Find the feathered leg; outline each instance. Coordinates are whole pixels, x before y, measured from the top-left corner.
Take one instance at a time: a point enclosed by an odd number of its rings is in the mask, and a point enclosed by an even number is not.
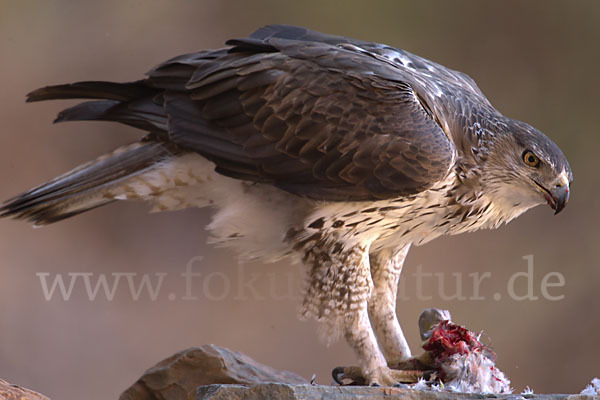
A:
[[[313,266],[310,271],[309,285],[304,303],[303,315],[312,316],[329,325],[341,328],[345,339],[355,352],[359,363],[359,367],[338,367],[333,371],[334,378],[339,382],[347,379],[360,384],[389,386],[401,382],[415,382],[418,378],[409,371],[394,370],[388,367],[388,363],[380,349],[370,320],[368,307],[369,299],[374,294],[374,286],[370,269],[369,244],[360,244],[348,249],[339,243],[332,243],[326,239],[324,235],[316,233],[300,241],[296,247],[302,246],[305,250],[304,261]],[[339,251],[325,252],[325,248],[339,249]]]

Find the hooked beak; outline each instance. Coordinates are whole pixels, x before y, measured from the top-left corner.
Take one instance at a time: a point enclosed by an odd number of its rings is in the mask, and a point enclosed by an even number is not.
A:
[[[534,181],[538,187],[542,192],[548,204],[551,208],[555,210],[555,215],[562,211],[568,202],[570,192],[568,183],[557,185],[552,189],[548,189],[536,181]]]

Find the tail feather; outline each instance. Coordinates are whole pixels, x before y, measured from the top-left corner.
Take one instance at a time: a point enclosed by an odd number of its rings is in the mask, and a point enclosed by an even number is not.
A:
[[[151,170],[164,161],[182,153],[177,146],[161,141],[161,137],[167,133],[167,116],[162,105],[162,97],[157,95],[157,90],[140,81],[125,83],[87,81],[41,88],[26,95],[29,102],[58,99],[93,99],[63,110],[54,122],[94,120],[116,121],[151,132],[147,139],[118,149],[111,153],[83,165],[7,201],[0,206],[0,217],[9,217],[28,220],[38,225],[50,224],[119,199],[119,185],[124,184],[124,180],[132,178]]]
[[[157,103],[149,98],[144,98],[139,100],[128,102],[122,102],[111,100],[87,101],[66,109],[60,112],[54,122],[77,121],[86,121],[97,120],[118,122],[151,132],[167,132],[167,116],[162,105]]]
[[[98,99],[94,101],[87,101],[61,111],[54,122],[98,120],[120,122],[144,130],[158,133],[167,131],[167,116],[164,109],[162,96],[158,95],[156,89],[145,85],[143,81],[139,81],[127,83],[120,83],[97,81],[88,81],[62,85],[49,86],[35,90],[27,95],[27,101],[32,102],[57,99]]]
[[[139,81],[127,83],[119,83],[100,81],[85,81],[69,84],[48,86],[38,89],[27,94],[27,102],[34,102],[47,100],[66,99],[102,99],[120,101],[127,101],[143,97],[152,96],[155,90],[143,84],[143,81]]]
[[[55,123],[69,121],[105,120],[110,111],[122,102],[111,100],[102,100],[100,101],[87,101],[66,109],[60,112],[54,121]]]
[[[107,195],[112,187],[116,186],[124,180],[138,175],[145,172],[164,161],[178,155],[179,151],[176,147],[160,142],[140,142],[127,146],[121,147],[114,152],[82,165],[64,174],[7,201],[0,208],[0,217],[9,217],[28,220],[38,225],[43,225],[55,222],[114,201],[115,197]]]

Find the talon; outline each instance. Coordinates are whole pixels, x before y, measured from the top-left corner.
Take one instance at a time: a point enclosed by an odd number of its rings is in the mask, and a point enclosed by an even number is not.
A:
[[[342,378],[343,380],[344,372],[344,367],[335,367],[332,371],[332,377],[335,382],[340,385],[343,385]]]
[[[359,367],[340,367],[333,368],[332,373],[332,377],[335,382],[340,385],[345,386],[362,386],[366,385],[366,382]]]

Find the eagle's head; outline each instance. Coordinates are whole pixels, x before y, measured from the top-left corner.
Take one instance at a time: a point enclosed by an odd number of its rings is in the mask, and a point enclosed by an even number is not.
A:
[[[568,161],[558,146],[541,132],[525,123],[510,119],[506,129],[496,135],[490,148],[482,176],[485,185],[491,195],[490,199],[495,207],[510,220],[530,208],[546,202],[558,213],[566,206],[569,198],[570,187],[573,177]]]

